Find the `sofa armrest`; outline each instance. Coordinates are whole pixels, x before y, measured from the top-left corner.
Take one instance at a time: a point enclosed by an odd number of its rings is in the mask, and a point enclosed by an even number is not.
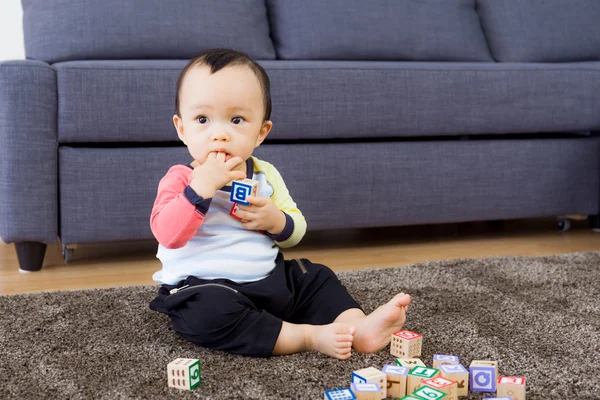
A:
[[[43,62],[30,60],[0,62],[0,236],[6,243],[29,241],[39,242],[49,244],[57,241],[58,232],[57,113],[57,89],[56,72],[53,67]]]

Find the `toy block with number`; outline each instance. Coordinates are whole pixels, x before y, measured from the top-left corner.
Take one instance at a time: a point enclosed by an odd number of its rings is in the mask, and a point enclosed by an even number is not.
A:
[[[406,330],[392,333],[390,345],[390,353],[399,358],[413,358],[421,355],[422,341],[422,336],[423,335]]]
[[[422,399],[428,399],[437,400],[442,399],[446,400],[446,394],[440,391],[428,386],[422,386],[417,390],[412,393],[412,395]]]
[[[408,395],[406,396],[401,398],[400,400],[422,400],[424,399],[420,397],[416,397],[412,395]]]
[[[250,205],[250,203],[246,201],[247,196],[251,195],[255,196],[258,192],[258,188],[259,182],[254,180],[248,179],[247,178],[240,181],[233,181],[231,186],[230,201],[236,203],[244,205]]]
[[[351,383],[372,383],[377,384],[380,388],[381,395],[381,399],[387,397],[387,376],[384,372],[373,367],[363,369],[359,370],[353,372],[351,376]]]
[[[429,368],[422,366],[416,366],[409,371],[407,381],[407,393],[412,393],[422,386],[422,379],[430,379],[439,376],[440,372],[438,369]]]
[[[386,393],[388,397],[398,398],[406,395],[407,375],[410,369],[408,367],[398,366],[390,364],[386,364],[382,371],[386,374],[387,380],[387,393]]]
[[[353,392],[348,388],[344,388],[342,389],[338,389],[325,391],[324,396],[324,400],[355,400],[357,399]]]
[[[415,366],[419,366],[426,367],[425,363],[420,359],[418,358],[397,358],[395,363],[399,366],[409,367],[411,369],[415,367]]]
[[[354,394],[357,400],[381,400],[381,391],[379,385],[372,383],[351,383],[351,390]]]
[[[475,392],[496,392],[496,383],[498,376],[498,365],[497,361],[474,360],[470,365],[469,369],[470,381],[470,391]]]
[[[452,355],[448,355],[434,354],[433,359],[433,363],[432,367],[437,368],[441,365],[452,365],[459,364],[459,358],[456,356]]]
[[[200,360],[194,359],[178,358],[167,365],[168,373],[168,386],[180,389],[192,390],[198,386],[201,382]]]
[[[497,382],[497,396],[507,396],[511,397],[515,400],[525,400],[526,396],[525,381],[525,377],[518,377],[500,376]]]
[[[442,377],[447,379],[452,380],[457,382],[457,397],[468,396],[469,386],[469,373],[467,369],[461,364],[455,364],[453,365],[440,365],[439,369]]]

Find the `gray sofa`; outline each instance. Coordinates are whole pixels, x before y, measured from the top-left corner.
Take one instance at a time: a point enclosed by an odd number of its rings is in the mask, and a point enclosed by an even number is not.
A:
[[[189,58],[209,47],[230,47],[244,51],[261,62],[271,77],[274,127],[269,139],[255,153],[277,166],[312,229],[367,227],[586,214],[597,229],[600,206],[600,35],[600,2],[596,0],[320,0],[182,0],[170,2],[159,0],[52,1],[23,0],[26,60],[0,63],[0,235],[5,242],[15,242],[22,270],[40,269],[46,245],[60,240],[68,255],[71,244],[153,238],[148,221],[158,182],[172,164],[191,161],[172,126],[175,80]]]

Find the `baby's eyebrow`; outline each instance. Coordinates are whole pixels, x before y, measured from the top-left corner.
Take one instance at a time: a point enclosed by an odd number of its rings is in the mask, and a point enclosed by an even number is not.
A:
[[[233,106],[229,108],[229,109],[233,111],[242,111],[251,112],[252,110],[251,108],[239,106]]]
[[[193,109],[208,108],[213,109],[214,107],[210,105],[200,104],[195,104],[197,105],[192,105],[191,109],[192,108]]]

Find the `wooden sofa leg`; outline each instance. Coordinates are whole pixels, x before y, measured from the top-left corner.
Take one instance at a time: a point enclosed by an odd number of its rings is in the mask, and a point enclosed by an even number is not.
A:
[[[591,215],[588,217],[590,226],[595,232],[600,232],[600,214],[596,214],[598,215]]]
[[[24,242],[16,242],[15,246],[20,269],[24,271],[39,271],[42,267],[43,262],[47,246],[45,243],[28,241]]]

